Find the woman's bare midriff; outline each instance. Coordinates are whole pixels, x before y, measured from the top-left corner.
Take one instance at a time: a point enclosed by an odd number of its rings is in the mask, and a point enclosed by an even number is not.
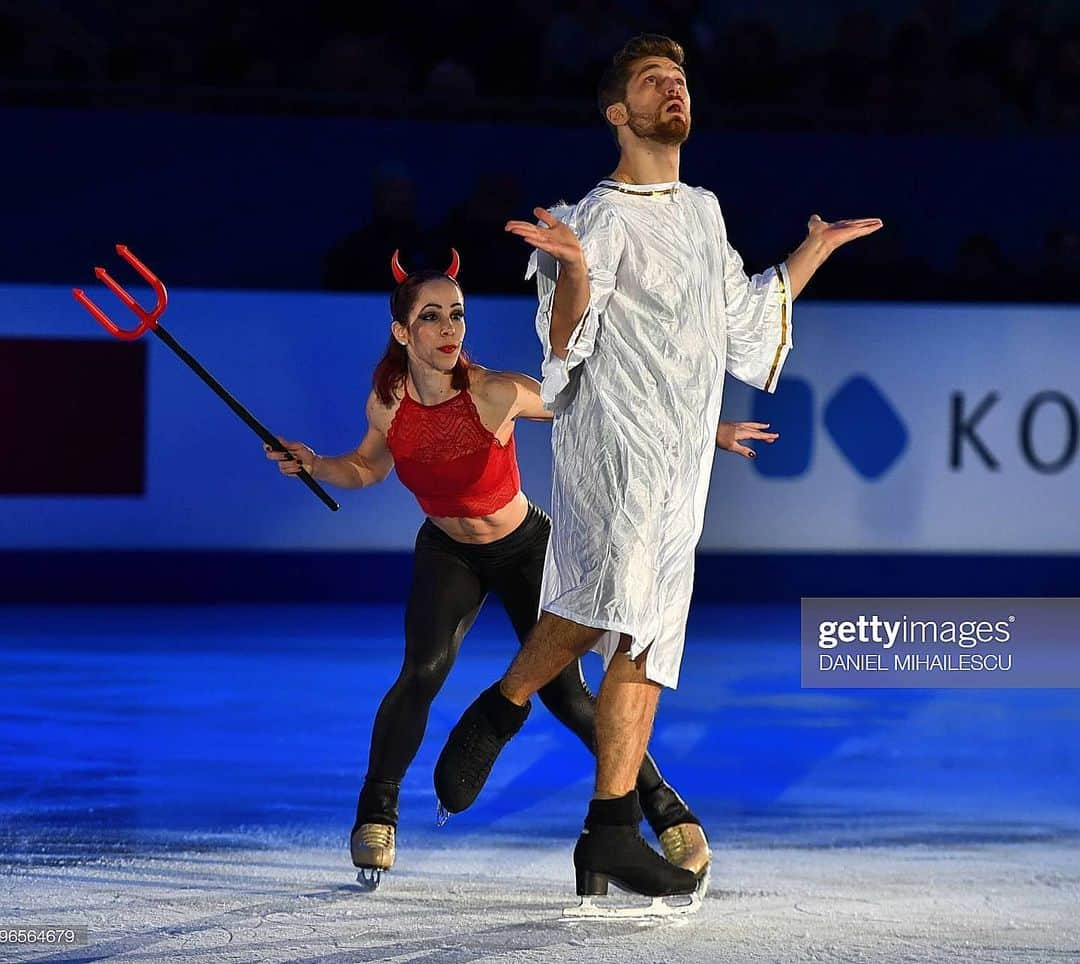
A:
[[[468,544],[484,544],[496,541],[508,535],[520,526],[528,511],[528,499],[520,489],[511,501],[492,514],[476,518],[442,517],[430,516],[432,522],[455,541]]]

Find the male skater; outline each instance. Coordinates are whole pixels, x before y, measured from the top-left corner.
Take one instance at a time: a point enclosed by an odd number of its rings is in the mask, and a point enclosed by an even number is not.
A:
[[[531,695],[590,647],[600,652],[606,666],[596,714],[597,765],[595,791],[574,855],[579,896],[606,894],[609,879],[627,890],[654,897],[693,893],[707,868],[708,851],[699,828],[689,825],[687,851],[675,867],[649,847],[638,831],[641,813],[634,782],[648,741],[661,687],[677,685],[693,579],[694,550],[701,534],[726,371],[747,384],[772,393],[791,344],[791,303],[836,247],[882,227],[877,218],[827,223],[814,214],[806,238],[784,263],[750,279],[730,243],[715,195],[679,182],[680,151],[692,124],[682,46],[665,36],[645,35],[632,39],[616,55],[600,82],[599,105],[621,151],[617,169],[573,208],[534,211],[543,224],[511,221],[506,228],[536,248],[530,272],[540,266],[537,329],[546,350],[541,391],[545,404],[554,411],[552,534],[546,557],[540,620],[503,678],[474,701],[453,730],[436,767],[435,783],[442,806],[454,813],[475,800],[499,751],[525,720]]]

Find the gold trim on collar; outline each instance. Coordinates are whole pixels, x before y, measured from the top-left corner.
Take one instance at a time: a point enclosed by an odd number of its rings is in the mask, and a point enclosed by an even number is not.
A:
[[[678,185],[677,183],[668,188],[664,189],[645,191],[634,190],[620,182],[605,179],[600,182],[600,186],[609,188],[625,194],[642,197],[646,197],[676,195],[678,190]]]

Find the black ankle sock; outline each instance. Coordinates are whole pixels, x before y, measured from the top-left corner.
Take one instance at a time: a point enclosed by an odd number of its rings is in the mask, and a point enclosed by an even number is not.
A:
[[[637,790],[632,790],[624,796],[612,799],[592,799],[585,822],[586,827],[605,825],[610,826],[637,826],[642,819],[642,815]]]
[[[366,823],[380,823],[396,827],[399,815],[399,804],[400,783],[393,781],[381,781],[365,779],[358,799],[356,819],[356,826]]]
[[[514,733],[522,724],[529,711],[529,703],[519,707],[501,693],[500,684],[496,682],[484,692],[482,697],[485,712],[500,736],[504,736]]]

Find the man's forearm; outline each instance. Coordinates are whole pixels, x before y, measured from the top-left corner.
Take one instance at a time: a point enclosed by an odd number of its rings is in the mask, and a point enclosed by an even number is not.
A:
[[[316,455],[311,474],[315,480],[343,488],[362,488],[379,480],[351,455],[331,456],[320,456]]]
[[[792,300],[798,297],[816,271],[825,261],[831,252],[825,242],[809,236],[785,261],[790,282]]]
[[[590,287],[587,269],[583,261],[579,264],[571,265],[560,265],[556,286],[553,298],[552,315],[549,338],[553,352],[558,358],[566,358],[568,351],[568,342],[572,332],[585,313],[588,306],[590,295]]]

